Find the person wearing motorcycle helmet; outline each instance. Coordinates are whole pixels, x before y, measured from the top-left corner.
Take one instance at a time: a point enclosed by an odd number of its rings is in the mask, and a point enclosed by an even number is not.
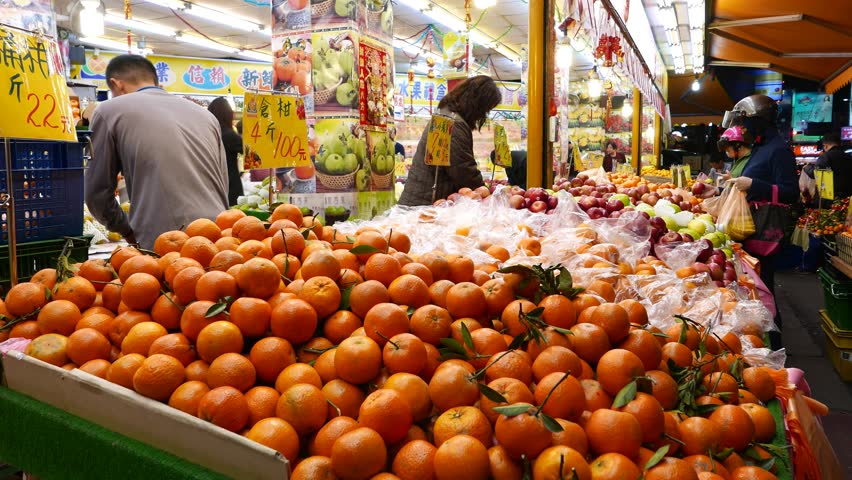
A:
[[[724,131],[717,143],[718,150],[726,155],[733,163],[731,171],[721,176],[722,180],[727,180],[741,176],[751,156],[752,151],[753,137],[740,126],[734,126]]]

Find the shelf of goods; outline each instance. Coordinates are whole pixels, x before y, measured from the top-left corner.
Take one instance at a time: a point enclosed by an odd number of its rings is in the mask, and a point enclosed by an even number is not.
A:
[[[295,205],[280,205],[265,223],[236,209],[224,212],[214,221],[195,221],[183,232],[166,232],[154,247],[157,258],[124,246],[107,261],[87,261],[67,280],[64,270],[49,302],[42,283],[19,283],[5,298],[10,338],[2,343],[4,379],[0,399],[0,459],[50,478],[154,478],[287,478],[293,460],[320,455],[295,467],[294,478],[317,463],[346,474],[356,456],[364,478],[401,467],[392,457],[407,436],[430,431],[436,442],[434,468],[472,472],[468,478],[489,477],[488,447],[496,448],[515,469],[524,455],[536,469],[551,455],[569,454],[574,468],[589,469],[595,457],[618,450],[630,459],[623,468],[635,479],[643,467],[660,471],[706,449],[684,436],[686,452],[662,434],[679,435],[664,415],[641,425],[631,412],[680,410],[704,430],[716,430],[731,467],[748,463],[769,468],[784,480],[820,429],[808,429],[804,440],[785,431],[781,412],[801,395],[784,364],[784,354],[764,347],[763,336],[772,326],[772,316],[756,294],[754,282],[726,250],[730,244],[724,233],[697,233],[717,229],[712,219],[693,214],[685,227],[669,199],[647,211],[661,214],[662,223],[645,217],[639,191],[612,198],[622,206],[601,216],[563,190],[555,194],[550,214],[510,207],[513,190],[500,187],[493,195],[481,190],[418,209],[398,207],[375,219],[324,227],[307,223]],[[56,438],[89,452],[66,464],[45,438]],[[612,174],[597,186],[617,191],[641,180]],[[473,436],[462,436],[455,416],[465,414],[477,425]],[[584,441],[553,446],[554,434],[567,430]],[[541,188],[513,193],[551,205]],[[506,426],[518,420],[534,429],[521,436]],[[643,442],[670,456],[656,465]],[[44,408],[45,418],[29,421],[25,412]],[[755,428],[729,429],[729,419]],[[91,455],[118,448],[121,455]],[[90,281],[108,275],[112,285]],[[104,427],[91,429],[74,416]],[[459,447],[473,453],[456,458]],[[96,285],[103,287],[95,309]],[[818,401],[807,401],[823,415]],[[358,448],[362,439],[375,447]],[[580,424],[585,409],[593,413]]]

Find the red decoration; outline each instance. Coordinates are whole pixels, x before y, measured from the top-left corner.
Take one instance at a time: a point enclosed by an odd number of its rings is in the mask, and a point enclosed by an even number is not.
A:
[[[599,43],[594,52],[594,57],[599,60],[603,59],[602,66],[607,67],[611,67],[617,62],[623,60],[624,54],[620,44],[620,38],[616,36],[611,36],[603,33],[600,38]]]

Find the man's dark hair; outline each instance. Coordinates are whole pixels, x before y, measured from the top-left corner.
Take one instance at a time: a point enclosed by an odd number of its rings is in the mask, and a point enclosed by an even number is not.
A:
[[[494,81],[489,76],[479,75],[465,80],[456,85],[440,102],[438,107],[447,109],[458,114],[473,129],[480,130],[488,117],[488,113],[500,103],[502,96]]]
[[[724,159],[718,156],[711,156],[710,160],[710,164],[713,165],[717,165],[724,164]]]
[[[158,78],[155,67],[149,60],[142,56],[138,55],[124,54],[113,58],[108,64],[105,76],[108,83],[110,79],[115,79],[137,84],[145,82],[152,82],[158,86]]]
[[[618,151],[618,147],[615,141],[614,140],[611,140],[607,141],[605,146],[612,146],[613,149],[617,151]]]
[[[841,145],[841,140],[839,135],[835,133],[826,133],[822,138],[822,142],[825,146],[825,144],[837,145]]]

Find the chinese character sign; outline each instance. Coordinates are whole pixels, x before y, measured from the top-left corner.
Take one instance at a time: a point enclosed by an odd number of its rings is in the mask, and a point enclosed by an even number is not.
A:
[[[450,166],[450,150],[452,134],[452,129],[455,121],[452,118],[441,115],[434,115],[432,118],[428,128],[426,150],[424,162],[428,165],[435,166]]]
[[[446,32],[443,39],[444,67],[443,78],[450,79],[466,78],[468,75],[470,56],[470,50],[467,34],[458,34],[454,32]]]
[[[358,67],[360,71],[359,114],[361,124],[378,127],[386,127],[388,110],[387,99],[387,52],[362,42],[360,46]]]
[[[8,137],[72,141],[77,141],[70,101],[62,70],[57,45],[52,41],[26,33],[0,27],[0,78],[3,82],[0,91],[0,136]]]
[[[495,155],[494,163],[495,165],[506,168],[512,166],[512,158],[505,129],[506,128],[499,124],[494,124],[494,131]]]
[[[244,101],[243,130],[244,152],[245,156],[244,165],[245,169],[257,169],[302,166],[309,165],[307,129],[303,99],[296,97],[246,93]]]

